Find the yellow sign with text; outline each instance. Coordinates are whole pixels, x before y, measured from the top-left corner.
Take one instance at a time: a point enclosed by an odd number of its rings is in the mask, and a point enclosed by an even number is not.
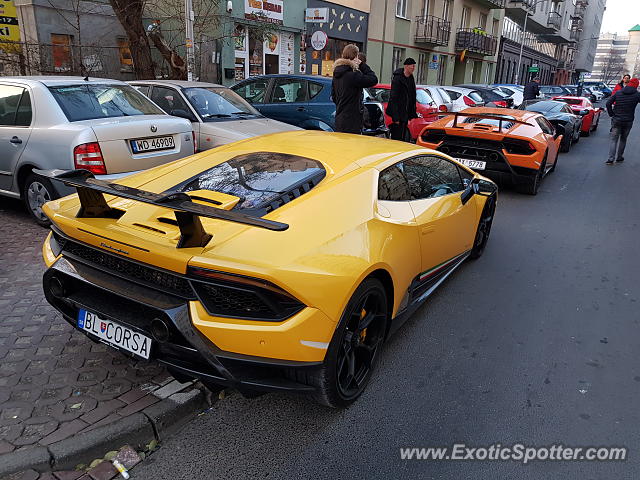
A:
[[[8,53],[17,53],[20,49],[20,33],[16,9],[13,0],[0,0],[0,49],[1,49]]]

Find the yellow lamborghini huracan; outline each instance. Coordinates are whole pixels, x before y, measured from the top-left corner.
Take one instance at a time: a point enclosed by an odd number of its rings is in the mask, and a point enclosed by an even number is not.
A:
[[[480,257],[487,243],[496,204],[496,185],[441,153],[401,142],[337,133],[298,131],[257,137],[224,146],[111,183],[97,180],[87,170],[35,172],[77,188],[77,194],[47,203],[44,208],[53,228],[42,249],[48,269],[42,281],[47,299],[75,327],[91,338],[138,357],[159,360],[179,379],[196,378],[213,387],[231,385],[246,395],[275,390],[310,392],[321,403],[334,407],[348,405],[361,394],[372,372],[380,345],[464,259]]]

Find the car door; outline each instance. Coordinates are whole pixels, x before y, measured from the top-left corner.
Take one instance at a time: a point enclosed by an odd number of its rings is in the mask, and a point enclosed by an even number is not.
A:
[[[258,79],[249,80],[235,85],[230,88],[238,94],[259,111],[264,114],[263,107],[265,103],[269,85],[269,78],[256,78]]]
[[[307,98],[307,80],[295,77],[279,77],[274,79],[272,87],[268,94],[267,101],[262,107],[261,111],[266,117],[270,118],[304,128],[305,121],[308,117],[307,109],[308,105]]]
[[[536,118],[536,120],[546,138],[548,147],[547,154],[547,167],[550,167],[556,161],[559,150],[560,144],[562,138],[559,136],[554,139],[555,129],[551,123],[544,117],[541,116]]]
[[[0,190],[10,190],[14,181],[14,177],[20,158],[24,151],[32,131],[31,126],[33,118],[32,112],[31,97],[28,89],[24,87],[15,85],[0,85]]]
[[[427,272],[445,264],[472,248],[477,226],[477,213],[474,201],[463,204],[461,196],[472,175],[460,168],[453,162],[437,155],[420,155],[401,162],[402,171],[409,185],[412,199],[409,203],[413,212],[419,233],[421,250],[421,271]]]
[[[310,128],[328,131],[333,131],[335,124],[335,111],[336,107],[331,98],[331,84],[327,82],[311,81],[307,81],[308,89],[308,101],[306,108],[307,118],[304,125],[300,125],[304,128]],[[365,104],[367,101],[374,102],[378,101],[374,98],[367,98],[371,96],[367,93],[364,94]]]

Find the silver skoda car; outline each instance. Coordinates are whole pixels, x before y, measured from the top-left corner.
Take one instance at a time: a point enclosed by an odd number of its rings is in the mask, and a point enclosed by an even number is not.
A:
[[[32,169],[88,169],[99,179],[114,179],[194,154],[194,137],[190,122],[164,113],[159,107],[126,83],[115,80],[52,76],[48,77],[0,77],[0,195],[22,198],[28,210],[38,223],[45,226],[48,221],[41,208],[45,202],[76,191],[34,174]]]
[[[133,81],[129,82],[170,115],[179,116],[190,120],[197,139],[197,150],[202,151],[236,141],[260,135],[301,129],[292,125],[265,117],[239,95],[229,88],[221,85],[203,82],[172,80],[149,80],[147,81]]]

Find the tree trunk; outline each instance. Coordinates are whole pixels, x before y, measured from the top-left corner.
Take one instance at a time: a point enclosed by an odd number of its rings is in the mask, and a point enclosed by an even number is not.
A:
[[[181,80],[185,80],[187,79],[185,62],[180,55],[177,54],[174,49],[171,49],[167,44],[159,30],[153,30],[149,35],[156,49],[160,52],[171,68],[171,79]]]
[[[129,39],[129,46],[133,61],[136,79],[154,79],[155,75],[154,68],[149,41],[142,21],[144,4],[143,0],[110,0],[110,3],[117,17],[124,29]]]

